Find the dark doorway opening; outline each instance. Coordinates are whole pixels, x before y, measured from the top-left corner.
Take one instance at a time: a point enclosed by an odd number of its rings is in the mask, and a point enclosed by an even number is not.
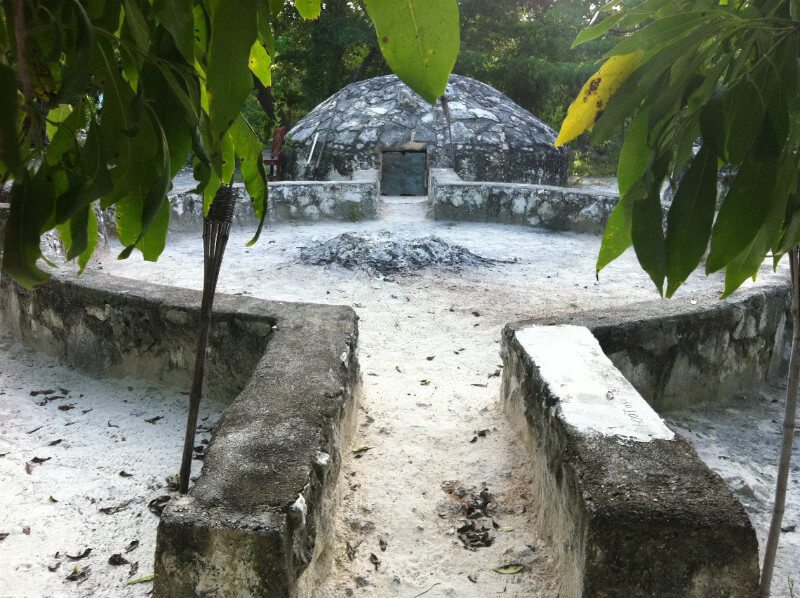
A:
[[[381,195],[404,196],[418,196],[427,194],[427,155],[425,151],[386,151],[382,153]]]

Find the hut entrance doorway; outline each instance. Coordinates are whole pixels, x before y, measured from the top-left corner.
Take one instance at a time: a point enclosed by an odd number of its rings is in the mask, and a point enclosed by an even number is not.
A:
[[[423,151],[386,151],[382,153],[381,170],[381,194],[393,196],[421,196],[427,194],[427,153]]]

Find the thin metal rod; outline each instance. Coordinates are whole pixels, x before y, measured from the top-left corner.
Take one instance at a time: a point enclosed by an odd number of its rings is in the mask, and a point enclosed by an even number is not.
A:
[[[760,586],[760,597],[765,598],[770,596],[772,580],[784,513],[795,431],[798,388],[800,384],[800,247],[794,246],[789,252],[791,272],[792,316],[793,332],[792,345],[788,379],[782,441],[775,493],[775,498],[770,527],[768,534]]]
[[[200,315],[200,325],[188,414],[180,472],[179,491],[184,494],[188,491],[190,479],[196,429],[203,389],[207,349],[216,287],[223,258],[229,235],[235,201],[235,196],[230,186],[222,186],[216,195],[208,215],[204,220],[203,244],[204,248],[204,281]]]

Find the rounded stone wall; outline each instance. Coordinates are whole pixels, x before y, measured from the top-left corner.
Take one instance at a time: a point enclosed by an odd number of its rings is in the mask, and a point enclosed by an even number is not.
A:
[[[286,150],[288,172],[295,179],[330,180],[350,178],[356,170],[379,169],[389,162],[387,152],[425,152],[425,168],[453,168],[464,181],[494,181],[564,185],[567,174],[567,159],[565,150],[553,148],[556,133],[543,122],[490,86],[463,76],[451,75],[445,94],[449,123],[442,104],[432,107],[392,74],[348,85],[319,105],[291,129]]]

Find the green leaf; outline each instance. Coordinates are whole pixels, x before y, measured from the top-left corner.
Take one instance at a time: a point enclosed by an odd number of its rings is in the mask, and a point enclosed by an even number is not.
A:
[[[775,198],[773,192],[776,182],[777,162],[773,159],[755,161],[751,159],[742,164],[721,207],[712,231],[710,252],[706,262],[706,272],[711,273],[720,270],[749,246],[762,226]]]
[[[648,187],[648,192],[636,198],[633,204],[632,217],[631,237],[638,261],[653,281],[660,294],[663,294],[664,281],[666,274],[666,251],[663,227],[663,215],[660,197],[660,187],[664,176],[656,178]]]
[[[619,155],[617,176],[620,196],[627,194],[634,182],[642,176],[646,168],[649,158],[648,134],[649,130],[649,111],[645,108],[639,110],[633,119],[627,132]]]
[[[295,0],[295,5],[298,12],[304,19],[316,19],[320,16],[321,10],[321,4],[320,0]]]
[[[47,280],[50,275],[37,266],[37,260],[41,257],[40,236],[44,225],[50,218],[56,200],[52,181],[47,165],[43,165],[33,178],[25,177],[15,180],[10,197],[10,210],[6,226],[3,255],[3,270],[23,286],[30,288]]]
[[[726,92],[726,88],[719,88],[714,92],[709,100],[702,108],[699,119],[701,135],[703,139],[703,143],[709,147],[719,159],[725,160],[725,132],[724,111]]]
[[[253,239],[247,245],[252,246],[259,238],[267,213],[267,202],[268,192],[267,175],[262,158],[263,150],[263,145],[258,139],[250,126],[243,117],[239,116],[231,129],[231,136],[247,192],[250,196],[259,224]]]
[[[189,64],[194,64],[194,20],[192,0],[154,0],[153,4],[156,17],[172,37],[178,50]]]
[[[579,33],[571,45],[571,50],[582,44],[596,39],[602,36],[619,22],[623,15],[619,13],[608,16],[600,22],[581,31]]]
[[[163,251],[166,245],[170,212],[170,206],[168,201],[164,199],[154,216],[136,244],[136,246],[141,252],[145,261],[156,261]]]
[[[17,177],[22,176],[22,161],[18,139],[19,135],[17,127],[18,119],[18,105],[17,82],[14,70],[8,65],[0,64],[0,104],[1,108],[0,113],[0,160],[7,170]]]
[[[252,46],[248,63],[250,70],[266,88],[272,86],[271,73],[271,59],[266,49],[257,41]]]
[[[689,35],[696,27],[705,26],[710,28],[719,27],[712,20],[715,11],[709,10],[703,10],[678,13],[654,20],[649,25],[625,38],[610,51],[608,55],[622,55],[638,51],[653,51],[666,44],[673,43]]]
[[[711,232],[716,206],[717,158],[707,145],[703,145],[681,180],[668,214],[668,224],[666,237],[667,275],[668,282],[666,296],[670,297],[699,264],[705,252]]]
[[[459,51],[460,39],[458,6],[456,0],[366,0],[367,11],[375,26],[379,44],[387,63],[400,78],[429,103],[434,104],[444,92],[450,74]]]
[[[150,44],[150,32],[147,23],[137,0],[124,0],[125,16],[124,22],[137,46],[141,52],[146,53]]]
[[[257,0],[238,0],[234,2],[223,1],[215,2],[212,17],[212,31],[208,55],[207,86],[209,98],[209,112],[211,133],[215,144],[219,143],[226,132],[233,123],[240,110],[242,105],[252,90],[252,81],[248,66],[248,62],[251,48],[257,36]]]
[[[623,254],[632,244],[631,234],[632,220],[632,209],[637,197],[646,194],[646,189],[643,183],[640,179],[631,188],[620,200],[612,211],[606,226],[596,266],[597,275],[603,268]]]
[[[779,194],[773,202],[761,228],[745,250],[727,265],[725,279],[725,288],[722,298],[726,298],[742,285],[744,281],[751,277],[755,280],[758,270],[763,263],[770,248],[779,234],[783,220],[787,198],[787,194]]]
[[[732,164],[739,164],[745,157],[748,151],[753,144],[761,128],[765,114],[764,108],[758,91],[750,81],[746,79],[744,81],[732,88],[726,96],[725,108],[725,122],[727,133],[726,144],[726,154]]]
[[[82,273],[96,247],[98,238],[98,226],[95,212],[92,206],[87,206],[66,223],[57,226],[62,241],[67,251],[67,260],[78,258],[79,273]]]
[[[91,21],[79,0],[72,0],[71,5],[74,11],[76,19],[75,48],[77,52],[68,60],[61,79],[61,84],[57,96],[53,99],[53,103],[66,102],[75,94],[82,92],[90,75],[90,68],[94,47],[94,29]]]
[[[60,104],[53,108],[51,108],[47,115],[46,126],[46,132],[48,139],[52,140],[61,123],[69,116],[73,109],[71,105],[67,104]]]

